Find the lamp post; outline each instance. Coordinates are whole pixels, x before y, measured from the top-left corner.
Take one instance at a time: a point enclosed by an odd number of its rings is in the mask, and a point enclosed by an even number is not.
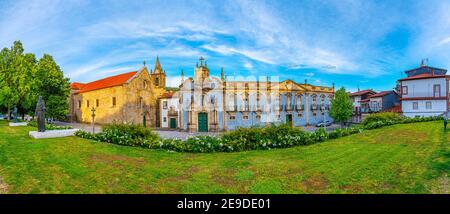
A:
[[[92,106],[91,113],[92,111],[91,117],[92,115],[92,133],[95,134],[95,122],[94,122],[96,114],[95,113],[96,109],[93,107]]]

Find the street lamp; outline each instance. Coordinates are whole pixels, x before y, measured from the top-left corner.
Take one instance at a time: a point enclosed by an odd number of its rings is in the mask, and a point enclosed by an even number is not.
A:
[[[92,115],[92,131],[93,129],[92,133],[95,134],[95,123],[94,122],[96,114],[95,113],[96,109],[93,107],[92,106],[91,113],[92,111],[91,117]]]

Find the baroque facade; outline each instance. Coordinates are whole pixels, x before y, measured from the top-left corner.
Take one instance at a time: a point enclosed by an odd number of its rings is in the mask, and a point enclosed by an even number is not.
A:
[[[179,98],[180,106],[180,128],[184,130],[193,132],[198,131],[212,131],[233,130],[239,127],[263,126],[275,123],[289,123],[295,126],[304,126],[313,125],[323,121],[330,121],[331,119],[328,112],[334,92],[334,87],[315,86],[307,83],[301,84],[291,80],[277,81],[273,81],[267,77],[265,79],[253,81],[230,81],[225,78],[224,70],[221,71],[221,78],[210,76],[209,69],[205,60],[200,57],[200,64],[196,65],[193,78],[184,79],[184,73],[182,73],[182,83],[180,86]]]

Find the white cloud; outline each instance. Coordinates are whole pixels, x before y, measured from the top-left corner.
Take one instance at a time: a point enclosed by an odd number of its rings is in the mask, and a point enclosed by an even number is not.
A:
[[[315,74],[311,72],[307,72],[309,73],[304,74],[309,77],[313,77]]]
[[[245,62],[243,66],[248,69],[250,70],[253,69],[253,64],[249,62]]]

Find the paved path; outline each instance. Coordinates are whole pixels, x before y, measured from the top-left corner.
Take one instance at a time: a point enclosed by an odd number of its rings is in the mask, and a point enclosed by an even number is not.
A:
[[[184,131],[170,130],[162,130],[154,129],[153,131],[158,134],[159,134],[161,138],[168,139],[175,139],[173,138],[182,139],[186,139],[191,136],[205,136],[203,135],[212,136],[217,136],[222,132],[201,132],[193,133]],[[91,124],[77,123],[55,122],[55,124],[60,125],[67,125],[71,126],[76,129],[80,129],[92,133],[92,128]],[[309,126],[307,127],[302,127],[304,131],[312,132],[318,129],[318,127],[313,126]],[[326,128],[327,131],[331,131],[335,129],[340,127],[340,126],[336,124],[332,124],[331,126],[327,127]],[[96,125],[95,128],[95,133],[98,133],[102,131],[102,127],[100,125]]]
[[[188,137],[197,136],[216,136],[220,134],[219,132],[201,132],[193,133],[182,131],[161,130],[160,130],[152,130],[156,133],[159,134],[160,137],[166,139],[187,139]]]
[[[57,121],[59,122],[53,122],[57,125],[67,126],[71,126],[75,129],[78,129],[86,131],[92,133],[92,126],[91,124],[79,123],[73,123],[61,122]],[[102,126],[98,125],[95,125],[95,133],[98,133],[102,131]]]

